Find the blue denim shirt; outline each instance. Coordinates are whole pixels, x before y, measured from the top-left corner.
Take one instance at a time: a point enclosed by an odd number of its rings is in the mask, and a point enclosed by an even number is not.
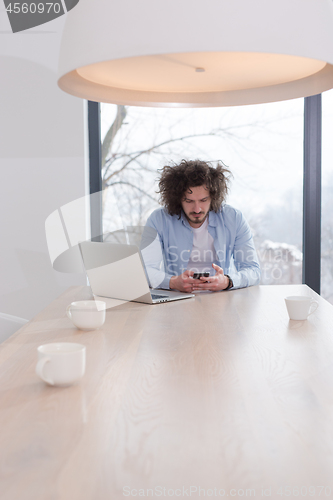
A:
[[[182,274],[187,268],[193,244],[193,231],[182,211],[181,217],[169,215],[164,208],[159,208],[152,213],[147,221],[142,241],[142,254],[150,283],[153,288],[160,288],[169,289],[169,281],[172,276]],[[233,282],[233,288],[240,288],[259,284],[260,278],[260,268],[250,228],[240,211],[228,205],[223,205],[218,213],[210,211],[208,221],[208,232],[213,237],[216,256],[215,263],[223,269],[224,273],[229,275]]]

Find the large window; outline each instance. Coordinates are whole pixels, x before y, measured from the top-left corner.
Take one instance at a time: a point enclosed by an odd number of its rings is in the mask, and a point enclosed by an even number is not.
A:
[[[333,90],[323,93],[323,122],[322,127],[323,131],[322,152],[322,232],[321,255],[321,295],[333,304],[333,212],[333,118]]]
[[[181,109],[166,109],[127,107],[101,104],[101,132],[103,144],[103,233],[112,232],[131,226],[143,225],[148,216],[158,205],[157,185],[158,169],[167,164],[181,160],[199,158],[208,161],[223,161],[230,169],[233,175],[227,202],[241,210],[251,226],[261,264],[262,284],[302,283],[302,186],[303,164],[303,99],[277,103],[229,108]]]

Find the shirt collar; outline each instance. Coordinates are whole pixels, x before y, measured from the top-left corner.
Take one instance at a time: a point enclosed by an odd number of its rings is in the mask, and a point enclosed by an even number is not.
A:
[[[191,227],[187,219],[186,218],[184,213],[182,209],[181,214],[181,220],[182,222],[185,226],[186,227],[191,230]]]
[[[218,223],[217,214],[213,211],[212,210],[209,212],[209,216],[208,225],[212,227],[216,227]]]

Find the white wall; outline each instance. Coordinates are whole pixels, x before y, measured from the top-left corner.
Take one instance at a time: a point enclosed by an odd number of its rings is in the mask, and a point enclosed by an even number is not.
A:
[[[84,102],[59,90],[56,84],[59,47],[65,16],[33,29],[13,34],[2,2],[0,16],[0,312],[30,319],[67,288],[72,285],[85,283],[84,275],[66,274],[53,270],[47,250],[44,224],[48,215],[61,206],[86,194],[84,127]]]

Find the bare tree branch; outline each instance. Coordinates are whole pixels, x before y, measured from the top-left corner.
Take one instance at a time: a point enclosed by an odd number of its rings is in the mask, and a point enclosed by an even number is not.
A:
[[[133,184],[127,181],[118,181],[105,186],[108,187],[109,187],[117,185],[126,185],[131,187],[137,190],[155,202],[159,203],[157,202],[159,201],[144,190]]]
[[[104,139],[102,145],[102,165],[104,165],[106,157],[109,152],[115,137],[118,131],[121,127],[124,121],[127,114],[126,106],[121,105],[117,105],[117,113],[115,118]]]
[[[163,146],[176,142],[185,141],[188,139],[192,138],[210,136],[219,136],[220,134],[214,131],[208,133],[204,133],[190,134],[182,137],[174,138],[169,139],[151,147],[144,150],[138,152],[132,153],[125,155],[131,158],[126,162],[125,162],[123,166],[106,177],[104,175],[104,182],[106,183],[113,177],[117,175],[124,170],[125,170],[128,165],[132,162],[138,160],[136,159],[145,154],[150,154]]]

